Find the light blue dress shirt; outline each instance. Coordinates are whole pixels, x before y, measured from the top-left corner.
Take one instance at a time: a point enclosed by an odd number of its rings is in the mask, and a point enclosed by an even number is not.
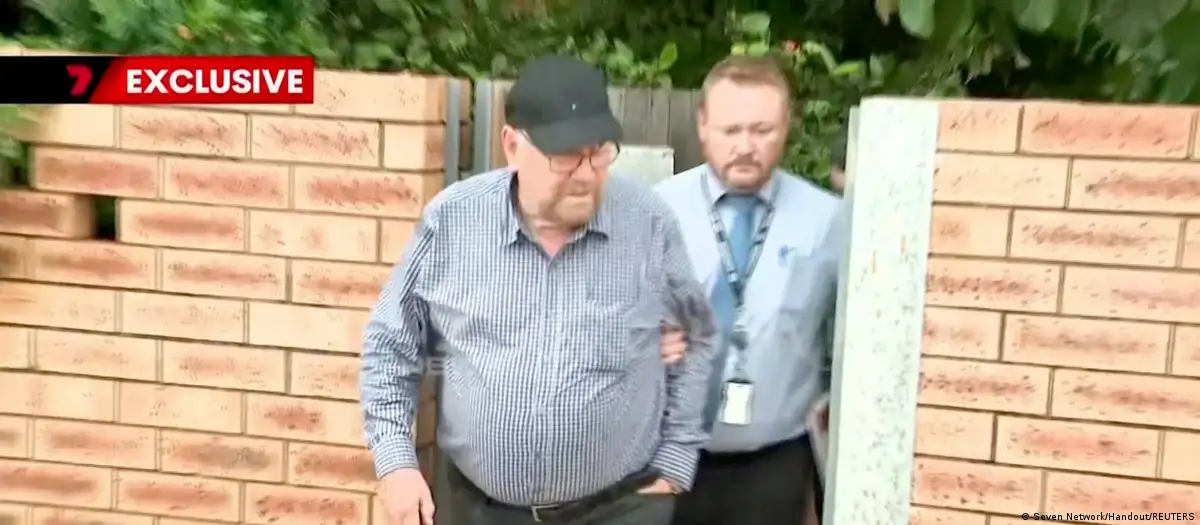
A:
[[[750,339],[745,356],[746,371],[754,386],[750,425],[730,425],[716,422],[706,449],[716,452],[750,452],[806,433],[806,412],[827,387],[822,372],[831,341],[827,334],[837,294],[837,274],[845,236],[841,199],[807,181],[776,170],[768,184],[760,190],[760,197],[768,201],[780,184],[775,203],[776,211],[760,258],[746,286],[745,313]],[[709,210],[715,205],[727,229],[733,224],[734,210],[717,202],[727,190],[706,164],[679,174],[657,185],[656,190],[676,213],[682,225],[684,239],[697,278],[710,294],[723,272],[719,250],[709,219]],[[715,364],[713,373],[723,373],[726,379],[733,376],[737,353],[731,349],[726,363]],[[706,199],[702,185],[707,178],[710,199]],[[756,227],[764,212],[761,206],[756,218]]]

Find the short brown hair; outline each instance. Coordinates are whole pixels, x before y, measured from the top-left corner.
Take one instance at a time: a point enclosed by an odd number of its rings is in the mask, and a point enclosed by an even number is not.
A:
[[[774,57],[762,56],[731,55],[714,66],[705,77],[700,93],[698,107],[703,110],[709,92],[717,83],[727,80],[736,84],[768,86],[778,88],[790,102],[790,83],[778,61]]]

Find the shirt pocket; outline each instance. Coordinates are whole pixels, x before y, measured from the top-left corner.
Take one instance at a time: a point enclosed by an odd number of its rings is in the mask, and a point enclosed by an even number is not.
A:
[[[659,271],[650,264],[621,264],[621,274],[613,274],[609,280],[589,281],[586,313],[582,319],[581,332],[595,334],[583,352],[587,357],[585,367],[590,370],[617,373],[624,373],[649,356],[657,357],[660,353],[661,340],[660,329],[665,310],[658,280]],[[622,274],[628,277],[619,278]]]
[[[833,300],[836,293],[836,269],[830,260],[816,255],[804,257],[793,257],[787,275],[787,281],[781,303],[787,321],[782,324],[786,335],[792,337],[815,330],[827,314],[832,312]]]

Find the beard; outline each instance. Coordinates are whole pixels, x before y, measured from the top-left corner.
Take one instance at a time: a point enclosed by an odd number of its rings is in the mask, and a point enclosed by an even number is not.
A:
[[[557,190],[541,209],[541,217],[566,227],[577,228],[586,225],[595,215],[604,196],[603,187],[598,185],[591,191],[586,193],[580,192],[568,193],[565,184]]]

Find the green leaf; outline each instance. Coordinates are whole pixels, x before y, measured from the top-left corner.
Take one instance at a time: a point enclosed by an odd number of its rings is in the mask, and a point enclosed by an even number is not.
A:
[[[935,32],[931,42],[937,49],[948,49],[958,44],[970,31],[974,27],[977,10],[976,0],[950,0],[935,3]]]
[[[1053,25],[1058,8],[1059,0],[1012,0],[1012,10],[1018,24],[1022,28],[1036,32],[1045,32]]]
[[[1156,98],[1159,103],[1178,104],[1188,102],[1200,81],[1200,71],[1195,64],[1180,64],[1167,74],[1160,88]]]
[[[752,56],[765,56],[769,51],[769,46],[766,42],[758,41],[749,44],[746,50],[746,54]]]
[[[875,0],[874,6],[877,15],[884,25],[889,25],[892,16],[897,12],[898,8],[897,0]]]
[[[743,43],[737,43],[732,46],[729,54],[739,56],[747,54],[747,45]]]
[[[1127,0],[1096,0],[1095,23],[1105,38],[1127,46],[1138,48],[1144,45],[1145,41],[1188,7],[1190,0],[1157,0],[1149,1]]]
[[[657,65],[658,69],[663,71],[668,70],[674,65],[678,58],[678,48],[674,42],[669,42],[662,48],[657,61]]]
[[[1052,24],[1048,31],[1056,35],[1076,39],[1081,39],[1084,31],[1091,22],[1093,6],[1093,0],[1067,0],[1058,2],[1056,15]]]
[[[934,14],[935,0],[899,0],[899,12],[901,24],[910,34],[923,38],[928,38],[932,35],[934,28]],[[947,1],[957,1],[955,0],[943,0]]]
[[[770,23],[770,15],[763,12],[753,12],[743,15],[739,20],[739,29],[746,34],[753,36],[760,36],[764,35],[769,31]]]

